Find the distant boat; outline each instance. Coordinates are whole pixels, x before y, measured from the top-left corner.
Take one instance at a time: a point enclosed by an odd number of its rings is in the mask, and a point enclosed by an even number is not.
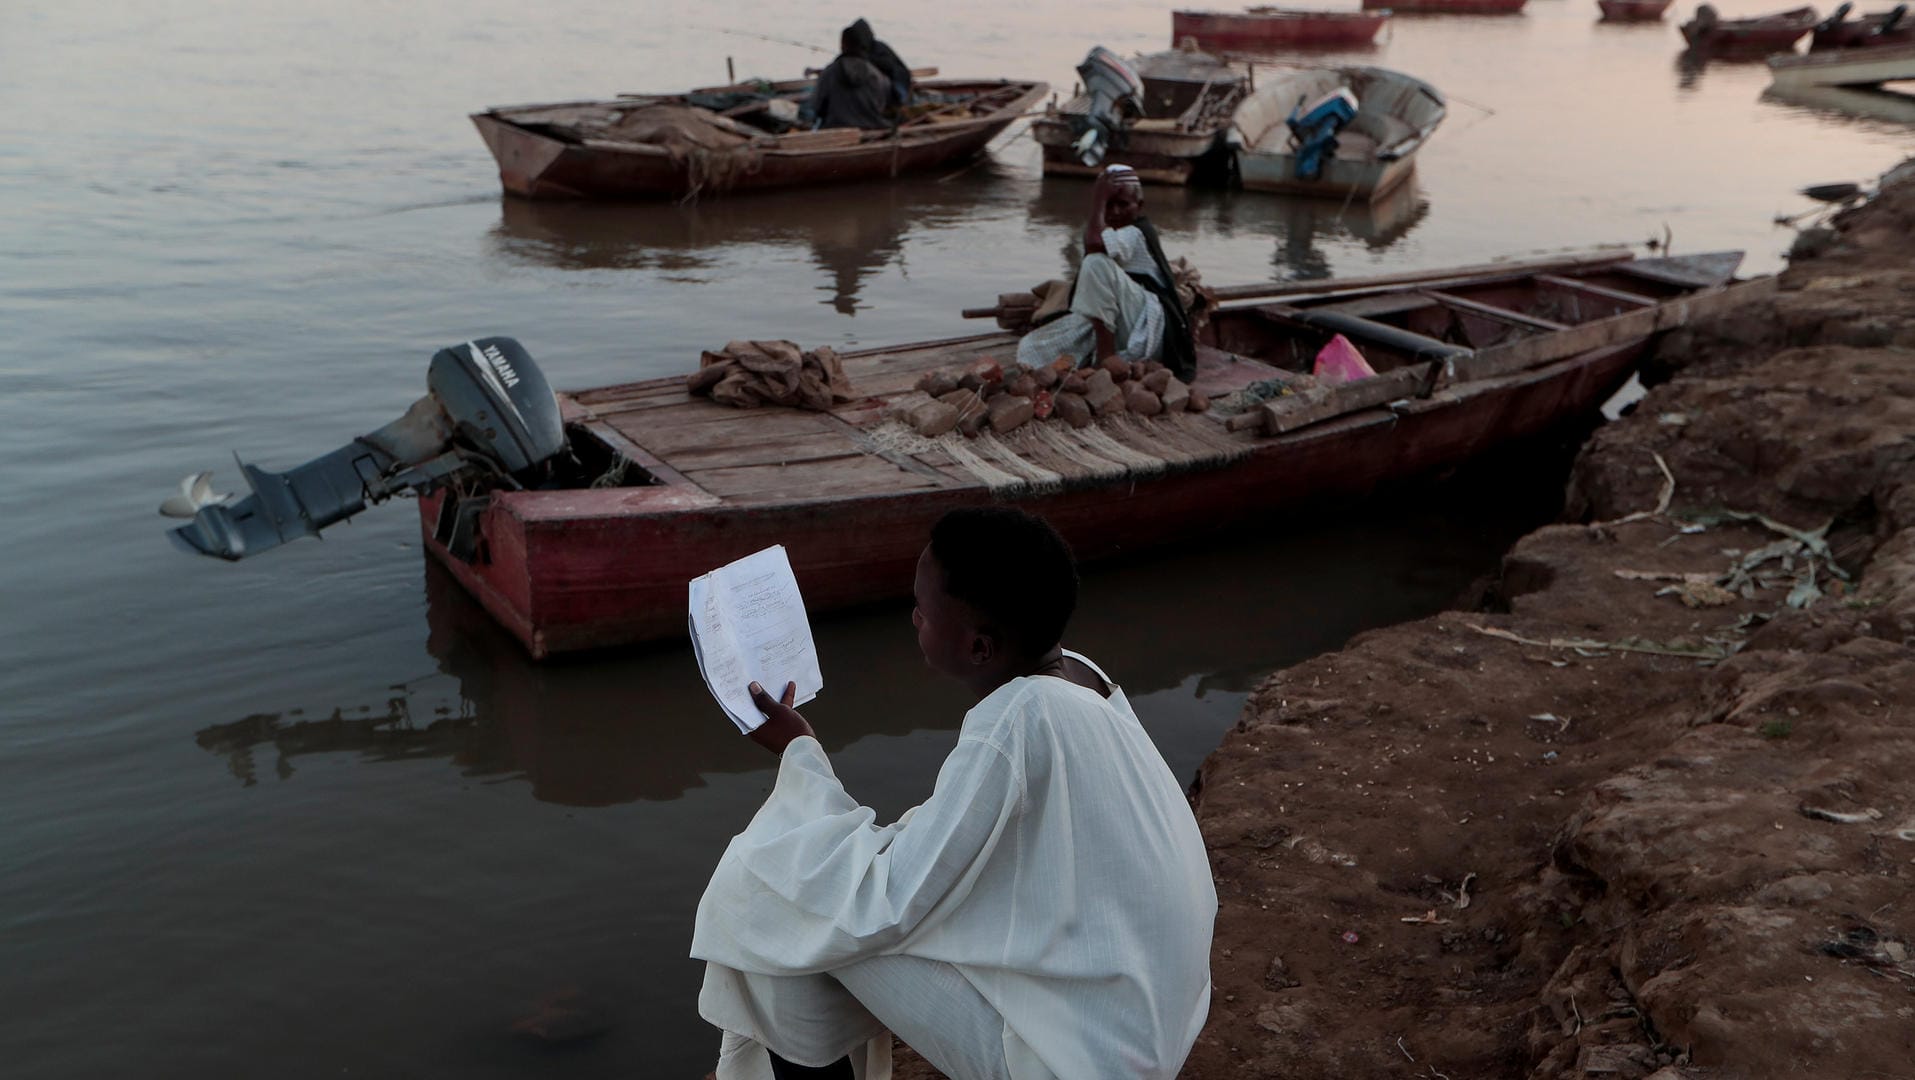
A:
[[[1112,144],[1108,161],[1129,164],[1145,182],[1182,185],[1196,179],[1227,180],[1229,160],[1223,138],[1236,108],[1251,87],[1248,71],[1216,56],[1187,47],[1133,58],[1128,64],[1140,83],[1141,117],[1127,105],[1120,132]],[[1042,148],[1043,172],[1048,175],[1095,176],[1105,168],[1103,158],[1087,165],[1077,145],[1101,104],[1097,92],[1086,90],[1059,105],[1052,105],[1031,124],[1032,135]]]
[[[1879,45],[1848,49],[1815,51],[1804,54],[1788,54],[1771,57],[1768,62],[1773,84],[1778,87],[1875,87],[1887,82],[1915,80],[1915,44]]]
[[[1712,4],[1704,3],[1698,6],[1695,17],[1680,26],[1681,33],[1692,50],[1713,53],[1763,54],[1788,50],[1815,26],[1817,15],[1813,7],[1802,7],[1761,17],[1723,20]]]
[[[1661,19],[1673,0],[1597,0],[1603,21],[1624,22],[1656,21]]]
[[[930,99],[895,129],[872,132],[849,127],[798,131],[790,121],[813,82],[803,80],[771,84],[767,91],[748,84],[670,95],[637,95],[608,100],[493,108],[470,117],[498,162],[501,183],[506,193],[531,198],[671,198],[886,178],[943,167],[981,153],[988,142],[1041,100],[1049,87],[1037,81],[953,80],[918,82],[915,89]]]
[[[1390,16],[1389,10],[1362,12],[1303,10],[1272,7],[1252,7],[1243,12],[1172,11],[1172,47],[1193,38],[1200,47],[1214,50],[1255,52],[1301,47],[1358,46],[1371,43]]]
[[[1387,194],[1411,175],[1415,154],[1447,114],[1445,99],[1435,87],[1411,76],[1379,67],[1353,66],[1310,69],[1266,74],[1255,91],[1238,107],[1231,136],[1241,144],[1237,152],[1238,172],[1244,189],[1371,199]],[[1354,96],[1355,116],[1335,134],[1312,177],[1308,137],[1289,122],[1297,111],[1342,90]]]
[[[1891,9],[1847,20],[1853,5],[1845,0],[1824,20],[1815,26],[1811,39],[1810,50],[1842,49],[1878,45],[1888,45],[1915,42],[1915,17],[1910,17],[1907,4],[1898,4]]]
[[[1782,85],[1773,83],[1761,94],[1762,100],[1853,119],[1915,125],[1915,96],[1886,89],[1865,89],[1804,85]]]
[[[1386,9],[1398,14],[1456,14],[1495,15],[1520,13],[1527,0],[1362,0],[1363,10]]]

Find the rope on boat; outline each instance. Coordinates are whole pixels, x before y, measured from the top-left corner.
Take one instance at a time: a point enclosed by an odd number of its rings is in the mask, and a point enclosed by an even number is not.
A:
[[[936,445],[956,463],[968,471],[995,494],[1014,494],[1023,492],[1029,485],[1029,480],[995,468],[965,445],[966,441],[962,436],[947,435]]]
[[[974,440],[975,444],[1007,470],[1021,475],[1027,479],[1029,491],[1036,494],[1053,493],[1063,490],[1063,476],[1021,456],[1000,437],[992,433],[984,433]]]
[[[954,431],[934,439],[923,438],[899,421],[888,421],[860,430],[855,441],[867,452],[889,452],[934,458],[939,453],[997,495],[1044,494],[1104,485],[1121,479],[1145,479],[1172,473],[1220,467],[1250,452],[1251,443],[1231,438],[1217,422],[1192,415],[1153,418],[1121,415],[1100,419],[1095,426],[1077,430],[1056,422],[1031,423],[1003,436],[988,432],[970,439]]]
[[[1136,450],[1118,441],[1097,427],[1087,427],[1073,432],[1075,437],[1082,440],[1086,447],[1106,458],[1125,465],[1129,475],[1135,478],[1153,477],[1166,472],[1166,463],[1162,458]]]

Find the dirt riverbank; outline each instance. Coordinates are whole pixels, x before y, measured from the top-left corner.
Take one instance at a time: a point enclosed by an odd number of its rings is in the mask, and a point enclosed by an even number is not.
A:
[[[1773,302],[1668,335],[1650,371],[1657,384],[1628,417],[1597,432],[1573,469],[1564,522],[1526,536],[1467,608],[1376,632],[1268,679],[1202,772],[1197,803],[1219,890],[1212,1017],[1183,1074],[1188,1078],[1265,1077],[1910,1077],[1915,1075],[1915,561],[1915,182],[1904,182],[1838,219],[1815,256],[1796,259]]]

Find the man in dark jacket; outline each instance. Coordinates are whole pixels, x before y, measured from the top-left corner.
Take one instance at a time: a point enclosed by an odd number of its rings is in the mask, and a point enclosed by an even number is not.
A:
[[[841,53],[819,76],[816,86],[799,115],[819,128],[846,127],[881,130],[893,127],[895,110],[910,100],[911,78],[909,70],[890,47],[876,39],[868,23],[861,18],[841,32]]]

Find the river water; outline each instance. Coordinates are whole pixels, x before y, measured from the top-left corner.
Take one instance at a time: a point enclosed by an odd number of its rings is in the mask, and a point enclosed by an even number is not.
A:
[[[394,417],[417,395],[432,351],[486,333],[517,335],[559,386],[577,387],[688,370],[700,348],[747,336],[852,346],[974,332],[955,312],[1061,272],[1086,186],[1040,180],[1029,137],[1006,138],[986,165],[890,187],[676,206],[546,206],[505,201],[466,113],[483,106],[720,83],[726,70],[784,78],[825,56],[769,37],[830,45],[851,5],[564,3],[12,0],[0,9],[0,612],[0,1072],[7,1076],[702,1076],[715,1041],[694,1014],[698,967],[684,957],[695,896],[718,852],[768,787],[769,760],[726,729],[681,647],[535,667],[422,557],[410,505],[384,506],[329,534],[238,565],[188,558],[167,546],[155,507],[184,474],[210,467],[230,489],[233,450],[272,469],[291,466]],[[1151,189],[1150,207],[1172,253],[1190,252],[1212,283],[1378,272],[1668,235],[1678,252],[1745,247],[1751,270],[1775,269],[1790,237],[1770,219],[1807,208],[1800,185],[1872,177],[1908,152],[1911,129],[1895,120],[1763,99],[1762,65],[1681,65],[1674,23],[1602,27],[1584,0],[1535,0],[1520,18],[1402,18],[1360,59],[1414,72],[1451,94],[1451,117],[1422,155],[1415,189],[1373,211],[1258,196]],[[1299,518],[1274,533],[1090,572],[1073,642],[1123,680],[1179,776],[1191,776],[1261,675],[1377,625],[1435,610],[1549,508],[1505,484],[1481,484],[1365,514]],[[809,710],[851,788],[889,816],[923,796],[964,704],[921,669],[903,608],[821,621],[826,691]],[[911,62],[946,74],[1044,78],[1065,92],[1089,44],[1130,52],[1168,45],[1167,8],[1125,0],[1089,7],[1055,1],[904,2],[876,14],[878,32]],[[513,1036],[512,1024],[549,1001],[578,1001],[607,1031],[558,1048]]]

